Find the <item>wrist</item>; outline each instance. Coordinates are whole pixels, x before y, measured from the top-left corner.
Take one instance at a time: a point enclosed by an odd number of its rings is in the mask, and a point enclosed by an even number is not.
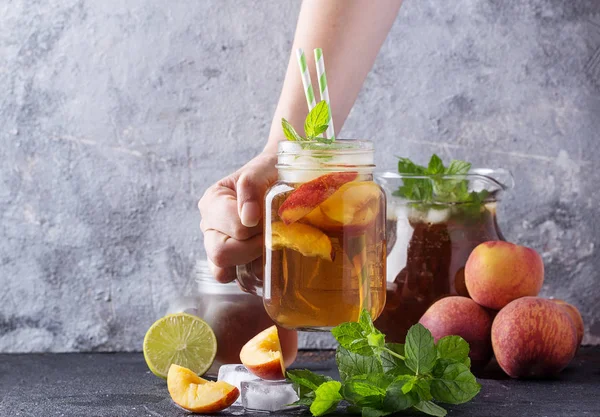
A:
[[[276,155],[278,151],[278,143],[281,141],[286,139],[282,138],[275,138],[271,137],[267,142],[263,150],[263,153],[272,155]]]

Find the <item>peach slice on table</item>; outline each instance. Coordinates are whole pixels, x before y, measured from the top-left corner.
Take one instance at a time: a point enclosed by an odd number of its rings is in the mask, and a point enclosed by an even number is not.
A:
[[[312,211],[333,194],[342,186],[347,183],[356,179],[358,172],[336,172],[334,173],[326,174],[312,180],[301,185],[289,195],[280,207],[278,211],[279,216],[285,224],[291,224],[301,219]]]
[[[215,382],[206,380],[200,377],[189,369],[178,365],[172,364],[169,369],[167,376],[167,387],[172,399],[176,404],[185,409],[197,413],[212,413],[221,411],[230,406],[236,401],[240,394],[239,390],[234,386],[222,381]]]
[[[351,182],[343,185],[330,197],[320,205],[320,209],[331,221],[339,223],[345,226],[365,226],[371,223],[376,217],[379,212],[380,207],[381,189],[374,183],[367,180],[362,182]]]
[[[284,248],[289,248],[299,252],[304,256],[317,257],[327,260],[332,261],[334,256],[334,252],[330,238],[320,230],[307,224],[297,223],[286,225],[282,222],[273,222],[271,225],[271,234],[267,235],[266,244],[271,250],[278,250]]]
[[[267,380],[280,380],[285,378],[285,366],[279,338],[277,328],[275,325],[262,331],[247,342],[242,348],[240,352],[240,359],[243,365],[252,373],[262,379]]]

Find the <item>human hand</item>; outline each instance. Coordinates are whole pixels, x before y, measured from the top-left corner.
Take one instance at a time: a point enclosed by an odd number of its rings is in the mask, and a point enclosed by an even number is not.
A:
[[[204,245],[208,257],[214,266],[213,273],[217,281],[225,283],[232,281],[236,278],[236,265],[243,265],[257,260],[262,257],[263,243],[262,217],[264,195],[267,189],[277,178],[277,170],[275,166],[277,157],[274,153],[263,152],[234,173],[222,179],[210,187],[199,201],[198,206],[202,218],[200,227],[204,235]]]

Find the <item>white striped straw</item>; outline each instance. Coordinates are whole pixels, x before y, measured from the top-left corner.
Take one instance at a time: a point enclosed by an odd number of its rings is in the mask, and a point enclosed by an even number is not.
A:
[[[321,48],[315,48],[314,51],[315,60],[317,73],[321,100],[324,100],[327,104],[329,108],[329,116],[328,127],[326,131],[326,138],[330,139],[335,140],[335,131],[332,116],[332,109],[329,96],[324,62],[323,53]]]
[[[316,105],[314,93],[305,55],[302,49],[298,48],[296,52],[298,62],[300,69],[302,81],[307,102],[309,111],[313,109]]]

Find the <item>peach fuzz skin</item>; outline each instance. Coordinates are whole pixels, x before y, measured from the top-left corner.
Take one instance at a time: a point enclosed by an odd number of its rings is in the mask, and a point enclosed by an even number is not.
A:
[[[185,409],[193,412],[207,414],[221,411],[232,405],[240,395],[239,389],[223,381],[214,382],[205,380],[197,375],[192,371],[186,368],[173,364],[169,369],[167,379],[167,387],[172,399],[176,404]]]
[[[492,241],[481,244],[475,248],[469,257],[465,267],[465,283],[470,296],[474,301],[484,307],[499,310],[515,299],[526,296],[536,296],[541,289],[544,279],[544,267],[541,257],[535,250],[503,241]]]
[[[582,340],[584,335],[584,324],[583,319],[579,311],[575,306],[564,301],[559,299],[550,299],[554,302],[563,308],[564,308],[571,318],[575,326],[577,333],[578,346],[581,345]]]
[[[492,355],[492,350],[490,338],[492,319],[486,310],[468,297],[452,296],[438,300],[426,311],[419,321],[423,326],[430,330],[436,342],[444,336],[455,335],[460,336],[468,342],[470,346],[469,356],[475,368],[481,369],[488,363]]]
[[[575,355],[577,348],[577,335],[575,327],[567,312],[560,306],[550,300],[534,297],[523,297],[510,303],[497,314],[492,326],[492,344],[494,353],[500,367],[510,376],[514,378],[547,377],[556,374],[566,367]]]
[[[252,373],[262,379],[267,380],[281,380],[285,378],[285,367],[276,325],[266,329],[258,334],[244,345],[240,352],[240,359],[243,365]]]

